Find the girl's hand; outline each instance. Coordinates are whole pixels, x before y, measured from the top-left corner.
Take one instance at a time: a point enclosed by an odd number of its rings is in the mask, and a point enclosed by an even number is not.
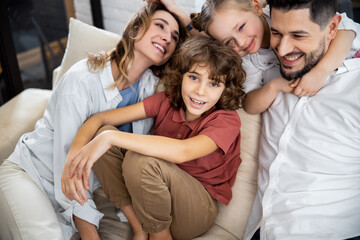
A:
[[[293,94],[294,94],[300,97],[305,96],[312,96],[314,95],[320,90],[324,83],[326,79],[326,75],[321,74],[319,71],[310,71],[301,78],[295,80],[291,86],[295,88],[293,92]]]
[[[291,92],[295,89],[292,87],[291,86],[292,82],[285,79],[281,77],[278,77],[271,80],[271,84],[273,84],[273,85],[277,91],[278,92]]]
[[[153,2],[161,2],[166,8],[167,10],[168,8],[169,12],[172,6],[176,6],[176,4],[174,0],[142,0],[145,1],[148,3]]]
[[[73,156],[68,167],[68,174],[66,177],[69,179],[76,177],[80,182],[82,178],[82,183],[85,188],[89,191],[89,178],[93,164],[111,147],[111,145],[106,132],[110,133],[110,131],[104,131],[96,137],[86,145],[77,153]],[[80,193],[79,188],[79,184],[76,184],[76,190]],[[72,187],[71,194],[74,195],[74,191]],[[82,193],[80,197],[83,197]]]

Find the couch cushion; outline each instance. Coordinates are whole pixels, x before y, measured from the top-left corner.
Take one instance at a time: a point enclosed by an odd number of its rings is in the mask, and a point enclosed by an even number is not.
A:
[[[91,26],[71,17],[70,21],[68,38],[66,50],[62,60],[61,68],[54,79],[53,77],[53,88],[62,76],[73,64],[82,59],[87,57],[87,53],[95,53],[101,51],[101,50],[106,51],[113,49],[115,47],[121,36],[117,34]]]
[[[241,120],[241,154],[242,162],[238,170],[236,180],[234,186],[232,187],[233,197],[228,206],[219,203],[219,211],[214,225],[210,231],[195,239],[198,240],[238,239],[242,239],[244,234],[251,208],[257,192],[257,180],[258,158],[261,124],[261,114],[255,115],[248,114],[242,109],[237,110]],[[226,237],[218,238],[219,235]]]
[[[10,100],[5,104],[1,106],[0,111],[0,130],[1,134],[0,139],[0,163],[10,155],[13,151],[18,140],[23,133],[33,131],[36,121],[42,117],[47,103],[50,97],[52,92],[51,90],[35,89],[26,89],[18,95]]]

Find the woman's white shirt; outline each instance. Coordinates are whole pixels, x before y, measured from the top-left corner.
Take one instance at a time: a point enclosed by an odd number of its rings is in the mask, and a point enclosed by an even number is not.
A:
[[[98,211],[90,194],[101,185],[92,172],[89,180],[91,193],[86,193],[90,199],[82,206],[74,201],[70,202],[63,194],[61,188],[61,177],[67,154],[70,148],[72,142],[78,130],[86,119],[96,113],[116,108],[122,98],[117,88],[109,89],[109,86],[114,82],[109,61],[103,71],[96,73],[89,73],[86,62],[86,58],[73,65],[62,78],[54,90],[46,108],[43,118],[37,122],[34,131],[23,135],[18,142],[14,152],[7,160],[17,164],[26,171],[37,184],[47,195],[51,201],[58,216],[59,221],[61,225],[65,239],[70,239],[75,230],[75,225],[73,221],[72,214],[97,226],[103,214]],[[139,80],[139,101],[153,94],[158,80],[148,68]],[[147,119],[133,123],[133,129],[134,133],[143,134],[147,134],[152,126],[152,119]]]

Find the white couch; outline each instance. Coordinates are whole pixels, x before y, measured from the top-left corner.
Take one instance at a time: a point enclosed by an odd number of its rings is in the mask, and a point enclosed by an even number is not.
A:
[[[236,181],[233,187],[233,198],[227,207],[219,203],[219,213],[214,225],[209,231],[194,239],[203,240],[229,240],[242,239],[245,229],[252,204],[256,194],[257,186],[257,171],[258,167],[257,162],[259,139],[261,123],[260,115],[248,115],[241,109],[237,111],[240,117],[242,123],[241,130],[241,152],[242,162],[239,168]],[[52,90],[31,89],[27,89],[5,104],[0,107],[0,163],[10,155],[13,150],[18,139],[23,133],[31,131],[34,127],[36,122],[42,115],[48,100],[51,95]],[[81,59],[86,57],[86,52],[96,52],[100,50],[108,50],[114,47],[120,37],[119,35],[87,25],[75,19],[71,19],[70,24],[70,29],[66,51],[61,66],[54,71],[53,78],[53,86],[55,87],[60,78],[69,68],[72,64]],[[94,198],[99,210],[105,214],[105,217],[101,220],[99,232],[102,239],[131,239],[131,230],[127,223],[120,222],[114,207],[106,198],[102,190],[98,189],[94,194]],[[76,234],[73,239],[79,238]]]

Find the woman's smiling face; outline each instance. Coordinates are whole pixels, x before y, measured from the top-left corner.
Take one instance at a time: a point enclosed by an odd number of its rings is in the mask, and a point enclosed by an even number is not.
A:
[[[141,56],[145,58],[148,62],[149,66],[155,65],[158,66],[164,64],[173,54],[175,50],[177,44],[179,40],[179,27],[177,22],[173,16],[170,13],[163,10],[157,10],[151,18],[151,21],[148,29],[144,35],[141,39],[135,41],[134,48],[134,52],[135,56]]]

